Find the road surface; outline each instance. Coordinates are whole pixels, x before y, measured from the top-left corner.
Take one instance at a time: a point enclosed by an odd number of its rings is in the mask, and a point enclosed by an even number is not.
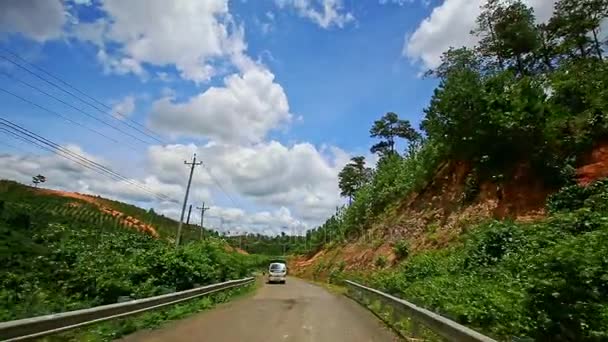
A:
[[[350,299],[328,292],[323,288],[298,279],[289,278],[286,284],[265,284],[252,296],[236,300],[183,320],[177,321],[157,330],[139,332],[122,339],[123,342],[158,342],[162,341],[181,342],[208,341],[229,342],[236,341],[267,342],[326,341],[330,342],[349,341],[355,342],[382,341],[397,341],[396,336],[391,332],[371,313]]]

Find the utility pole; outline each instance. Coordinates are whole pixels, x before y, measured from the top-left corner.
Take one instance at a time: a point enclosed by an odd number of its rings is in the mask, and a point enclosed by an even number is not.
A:
[[[192,204],[190,204],[189,207],[186,223],[186,225],[189,225],[190,219],[192,208]]]
[[[185,211],[188,199],[189,192],[191,184],[194,168],[202,164],[202,162],[196,162],[196,152],[191,163],[184,161],[184,165],[190,165],[191,167],[187,187],[185,195],[178,228],[176,240],[176,248],[179,247],[181,238],[181,233]]]
[[[210,209],[209,207],[205,207],[205,203],[203,201],[202,207],[197,207],[197,209],[201,210],[201,220],[200,227],[201,225],[200,236],[201,241],[203,238],[203,234],[204,228],[203,224],[204,220],[204,212]]]

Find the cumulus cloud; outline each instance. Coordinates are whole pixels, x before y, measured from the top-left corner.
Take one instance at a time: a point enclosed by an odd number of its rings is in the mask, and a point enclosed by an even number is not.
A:
[[[225,77],[223,87],[211,87],[184,102],[177,102],[171,97],[164,97],[154,102],[150,118],[150,125],[159,130],[179,136],[203,137],[223,142],[260,142],[270,130],[289,122],[292,116],[289,110],[288,98],[280,84],[274,82],[274,75],[268,70],[260,66],[249,67],[242,75],[236,74]]]
[[[75,25],[70,32],[72,37],[93,43],[100,48],[99,60],[108,72],[122,73],[131,72],[141,75],[137,66],[148,64],[158,66],[174,66],[182,78],[199,82],[208,81],[215,73],[214,60],[225,57],[244,49],[242,28],[235,25],[229,12],[227,0],[200,1],[196,0],[169,1],[159,0],[135,0],[131,1],[113,0],[104,0],[99,8],[106,16],[93,22],[85,22]],[[114,46],[110,53],[109,46]]]
[[[229,157],[225,159],[217,152],[225,152],[229,150],[228,145],[220,149],[212,145],[197,147],[193,145],[174,145],[163,147],[159,146],[151,147],[148,156],[148,164],[144,170],[145,176],[131,180],[142,186],[138,187],[102,175],[57,155],[12,154],[0,153],[0,165],[5,165],[0,171],[0,179],[11,179],[30,184],[32,175],[43,174],[48,178],[44,186],[55,189],[91,194],[147,206],[175,219],[179,218],[188,172],[188,168],[183,163],[184,156],[192,151],[197,151],[206,162],[217,179],[228,186],[227,190],[242,200],[248,196],[249,191],[247,186],[251,179],[244,180],[238,171],[229,172],[229,168],[236,165],[237,155],[245,155],[251,171],[262,177],[269,178],[274,170],[265,168],[254,170],[262,166],[251,164],[252,153],[258,153],[261,158],[268,158],[272,150],[256,152],[252,150],[244,151],[236,151]],[[212,191],[217,191],[205,170],[200,168],[196,170],[189,203],[205,203],[211,208],[206,215],[206,225],[223,231],[260,233],[273,235],[283,231],[292,233],[301,232],[324,219],[332,210],[338,198],[334,197],[331,202],[323,203],[299,202],[297,197],[283,201],[284,205],[271,205],[277,209],[265,210],[248,210],[231,206],[223,206],[216,204]],[[333,191],[325,189],[321,186],[330,182],[335,172],[328,170],[324,173],[317,173],[292,185],[297,175],[288,167],[278,171],[293,174],[283,179],[284,185],[280,185],[275,182],[266,183],[267,190],[254,193],[250,198],[261,198],[263,202],[270,195],[286,191],[276,187],[291,186],[295,192],[304,191],[310,194]],[[112,167],[111,163],[101,158],[85,153],[79,146],[67,146],[68,149],[96,162]],[[290,149],[283,147],[283,154],[294,154],[293,158],[306,158],[306,153],[298,157],[298,146]],[[297,214],[311,209],[320,214],[312,222],[308,216]],[[141,187],[158,194],[166,195],[176,201],[162,201]],[[321,168],[331,169],[330,161],[323,161],[319,155],[313,163],[322,163]],[[190,222],[200,222],[200,213],[194,210]],[[309,187],[304,184],[311,183],[316,184],[318,179],[319,183],[317,187]],[[327,212],[319,212],[320,207],[330,207]],[[284,155],[280,159],[288,157]]]
[[[246,146],[219,144],[208,144],[203,146],[185,145],[153,146],[148,151],[149,168],[165,182],[174,182],[178,179],[183,179],[187,171],[183,164],[183,160],[191,158],[193,152],[206,165],[206,169],[196,173],[193,182],[202,186],[214,186],[215,181],[225,185],[227,191],[240,197],[252,200],[256,203],[289,208],[298,219],[308,223],[317,223],[328,217],[341,202],[337,181],[337,174],[350,157],[347,153],[336,147],[321,149],[307,143],[303,143],[287,146],[275,141]],[[215,178],[212,180],[208,172]]]
[[[113,103],[111,113],[112,114],[119,118],[129,117],[135,110],[136,106],[136,98],[132,95],[127,95],[122,99]]]
[[[4,165],[0,170],[0,178],[11,179],[30,184],[32,175],[43,174],[47,179],[45,186],[63,190],[94,194],[125,201],[138,202],[152,202],[158,200],[149,191],[176,199],[183,192],[182,187],[176,184],[165,184],[161,182],[154,176],[149,176],[139,180],[133,180],[139,187],[106,176],[59,155],[3,154],[0,157],[0,165]],[[67,145],[66,149],[97,163],[108,165],[107,161],[95,156],[86,153],[79,146]]]
[[[344,10],[342,0],[275,0],[275,4],[280,8],[293,8],[300,17],[306,18],[312,21],[324,29],[330,28],[332,26],[343,28],[346,24],[355,20],[354,15],[350,12]]]
[[[415,62],[420,62],[425,68],[434,68],[439,65],[442,53],[451,47],[472,46],[478,42],[478,38],[470,34],[475,25],[476,17],[481,13],[480,8],[486,0],[445,0],[442,4],[434,8],[429,16],[422,21],[411,35],[406,35],[403,51],[403,55]],[[550,18],[555,0],[525,0],[524,2],[533,7],[538,20],[542,22]]]
[[[38,42],[42,42],[60,37],[62,33],[62,29],[67,19],[66,10],[61,0],[4,0],[0,2],[0,32],[19,33]]]

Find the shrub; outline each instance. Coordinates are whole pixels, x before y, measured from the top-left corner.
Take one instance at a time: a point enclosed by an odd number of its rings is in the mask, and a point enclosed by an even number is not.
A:
[[[388,261],[386,257],[387,256],[381,255],[377,257],[375,261],[375,266],[379,268],[383,268],[387,265]]]
[[[393,247],[393,251],[395,254],[396,258],[400,260],[403,259],[407,258],[409,254],[409,243],[405,240],[400,240],[395,243]]]

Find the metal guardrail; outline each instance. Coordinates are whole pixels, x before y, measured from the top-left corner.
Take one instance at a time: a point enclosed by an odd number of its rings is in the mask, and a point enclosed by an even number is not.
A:
[[[18,341],[40,337],[65,331],[104,321],[127,316],[189,300],[194,298],[235,287],[246,285],[254,281],[253,277],[228,281],[173,293],[119,303],[62,313],[41,316],[0,323],[0,341]]]
[[[419,338],[423,337],[421,333],[419,324],[423,325],[429,329],[436,335],[443,339],[450,341],[467,342],[496,342],[496,341],[473,330],[428,310],[419,307],[409,302],[382,292],[372,288],[367,287],[345,279],[345,283],[349,291],[349,296],[363,304],[368,304],[364,293],[373,296],[387,306],[391,307],[393,318],[396,316],[405,316],[411,319],[412,324],[409,332],[414,340],[424,340]]]

